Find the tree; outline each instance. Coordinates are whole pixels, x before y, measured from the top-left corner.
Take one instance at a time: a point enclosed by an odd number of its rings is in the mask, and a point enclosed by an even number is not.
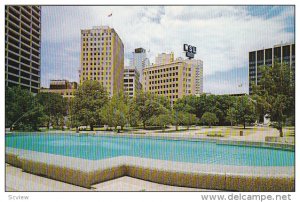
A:
[[[205,112],[201,118],[201,121],[209,125],[209,128],[211,128],[211,125],[216,123],[218,122],[218,118],[217,118],[216,114],[209,112]]]
[[[134,99],[130,99],[128,102],[129,113],[128,118],[128,123],[133,127],[138,126],[140,121],[139,116],[139,112],[137,107],[136,100]]]
[[[260,81],[258,82],[257,86],[253,85],[253,94],[255,95],[254,99],[256,99],[257,103],[263,105],[264,112],[269,115],[270,120],[272,121],[274,126],[279,132],[281,137],[283,137],[283,131],[282,129],[285,122],[288,117],[293,117],[295,114],[295,78],[294,69],[290,68],[288,64],[284,63],[279,63],[276,59],[272,66],[263,66],[259,67],[259,71],[261,75]]]
[[[73,106],[73,114],[77,114],[73,117],[76,119],[75,123],[79,123],[82,125],[88,125],[90,126],[90,130],[94,130],[94,125],[102,123],[101,122],[100,115],[102,108],[108,101],[108,94],[106,90],[98,81],[88,80],[81,85],[79,87],[75,94]]]
[[[244,95],[246,96],[242,96],[238,97],[235,109],[236,109],[236,116],[237,122],[243,124],[244,130],[246,127],[246,123],[250,123],[249,124],[255,121],[256,117],[255,104],[254,100],[249,97],[250,96]]]
[[[157,116],[153,116],[147,121],[148,125],[157,126],[159,126],[164,131],[167,125],[172,123],[172,117],[170,113],[166,113],[164,114],[160,114]]]
[[[108,127],[113,127],[114,125],[113,116],[114,110],[111,104],[110,103],[106,103],[108,104],[104,105],[100,113],[100,116],[102,120],[103,124],[110,126]]]
[[[147,123],[149,119],[153,116],[157,116],[169,110],[169,103],[168,99],[162,97],[157,95],[151,94],[148,92],[141,92],[135,97],[136,108],[139,114],[139,119],[140,119],[142,123],[144,128],[146,128]]]
[[[226,120],[230,122],[231,124],[232,127],[234,125],[232,124],[236,122],[236,116],[237,112],[235,108],[233,107],[232,107],[228,109],[227,112]]]
[[[197,118],[195,114],[184,112],[183,115],[183,125],[187,126],[187,128],[188,130],[190,126],[194,124],[198,123],[199,119]]]
[[[117,128],[117,126],[121,126],[121,130],[128,122],[129,112],[128,101],[126,96],[120,93],[119,93],[115,95],[114,95],[110,101],[105,105],[101,111],[100,116],[102,119],[103,123],[104,123],[115,128]]]
[[[80,126],[80,122],[77,114],[77,111],[74,105],[74,100],[76,99],[72,98],[69,100],[68,107],[68,114],[67,125],[70,129],[76,127],[74,128],[78,128]]]
[[[226,117],[228,108],[233,107],[236,98],[231,96],[225,95],[209,95],[203,94],[198,97],[193,95],[185,96],[182,98],[177,100],[175,104],[174,105],[174,109],[177,111],[183,111],[195,114],[200,119],[205,112],[210,112],[216,114],[217,118],[219,119],[218,123],[221,125],[228,123]]]
[[[185,113],[187,112],[173,110],[172,113],[172,124],[175,125],[176,132],[178,130],[178,126],[180,125],[184,125]]]
[[[22,130],[38,130],[38,128],[41,124],[41,122],[44,116],[43,112],[43,108],[37,101],[36,97],[32,93],[25,89],[21,89],[18,85],[17,87],[6,87],[5,92],[5,123],[6,127],[10,127],[12,131],[13,129]]]
[[[189,96],[184,96],[183,98],[177,99],[177,100],[174,104],[173,109],[178,112],[180,112],[178,111],[192,113],[196,114],[198,112],[201,112],[201,110],[198,106],[200,102],[200,100],[197,96],[191,95],[187,95]],[[199,109],[200,109],[200,111],[198,110]]]
[[[67,114],[67,105],[66,101],[61,95],[52,93],[38,93],[36,97],[38,101],[43,107],[43,112],[45,115],[44,119],[46,123],[47,128],[49,129],[50,124],[51,124],[57,127],[59,126],[63,127],[63,123],[64,118]]]

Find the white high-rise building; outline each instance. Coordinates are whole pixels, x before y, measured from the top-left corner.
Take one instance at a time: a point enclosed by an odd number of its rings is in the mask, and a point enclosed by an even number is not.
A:
[[[135,67],[139,72],[140,75],[142,75],[142,69],[150,65],[150,62],[148,58],[147,57],[146,50],[143,48],[136,48],[132,54],[132,56],[130,60],[130,65],[131,67]]]

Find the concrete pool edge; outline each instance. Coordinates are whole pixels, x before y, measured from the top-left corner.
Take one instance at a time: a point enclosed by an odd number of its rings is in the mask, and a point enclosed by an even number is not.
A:
[[[24,171],[57,180],[84,187],[89,188],[94,184],[124,176],[128,176],[149,181],[167,185],[196,188],[225,190],[236,191],[295,191],[295,171],[293,166],[279,167],[237,166],[205,164],[187,163],[142,158],[127,156],[122,156],[100,160],[89,160],[77,158],[18,149],[7,147],[5,162],[20,168]]]

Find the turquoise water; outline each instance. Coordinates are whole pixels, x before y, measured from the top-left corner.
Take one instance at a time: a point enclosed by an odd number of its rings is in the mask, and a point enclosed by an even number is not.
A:
[[[211,164],[236,165],[247,166],[294,166],[294,152],[275,149],[256,147],[221,145],[212,142],[200,141],[169,140],[165,139],[137,138],[132,137],[84,136],[79,136],[58,134],[56,135],[52,134],[32,135],[28,135],[10,136],[6,136],[6,147],[10,147],[54,154],[74,157],[92,160],[97,160],[119,156],[130,156],[184,162]]]

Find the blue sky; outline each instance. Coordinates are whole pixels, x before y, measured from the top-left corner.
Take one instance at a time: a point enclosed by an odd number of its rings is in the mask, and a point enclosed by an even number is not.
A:
[[[248,51],[271,47],[276,44],[294,42],[294,6],[195,6],[191,7],[179,6],[115,6],[111,7],[105,6],[42,6],[42,24],[41,75],[43,87],[49,87],[50,79],[67,79],[74,82],[79,80],[78,72],[80,65],[80,30],[101,25],[108,25],[115,28],[124,43],[125,50],[125,64],[128,65],[131,52],[137,47],[143,47],[149,51],[148,56],[153,63],[157,53],[174,51],[176,57],[183,56],[182,44],[187,43],[197,47],[196,59],[204,60],[204,92],[219,94],[248,92]],[[112,17],[106,17],[112,12]]]

